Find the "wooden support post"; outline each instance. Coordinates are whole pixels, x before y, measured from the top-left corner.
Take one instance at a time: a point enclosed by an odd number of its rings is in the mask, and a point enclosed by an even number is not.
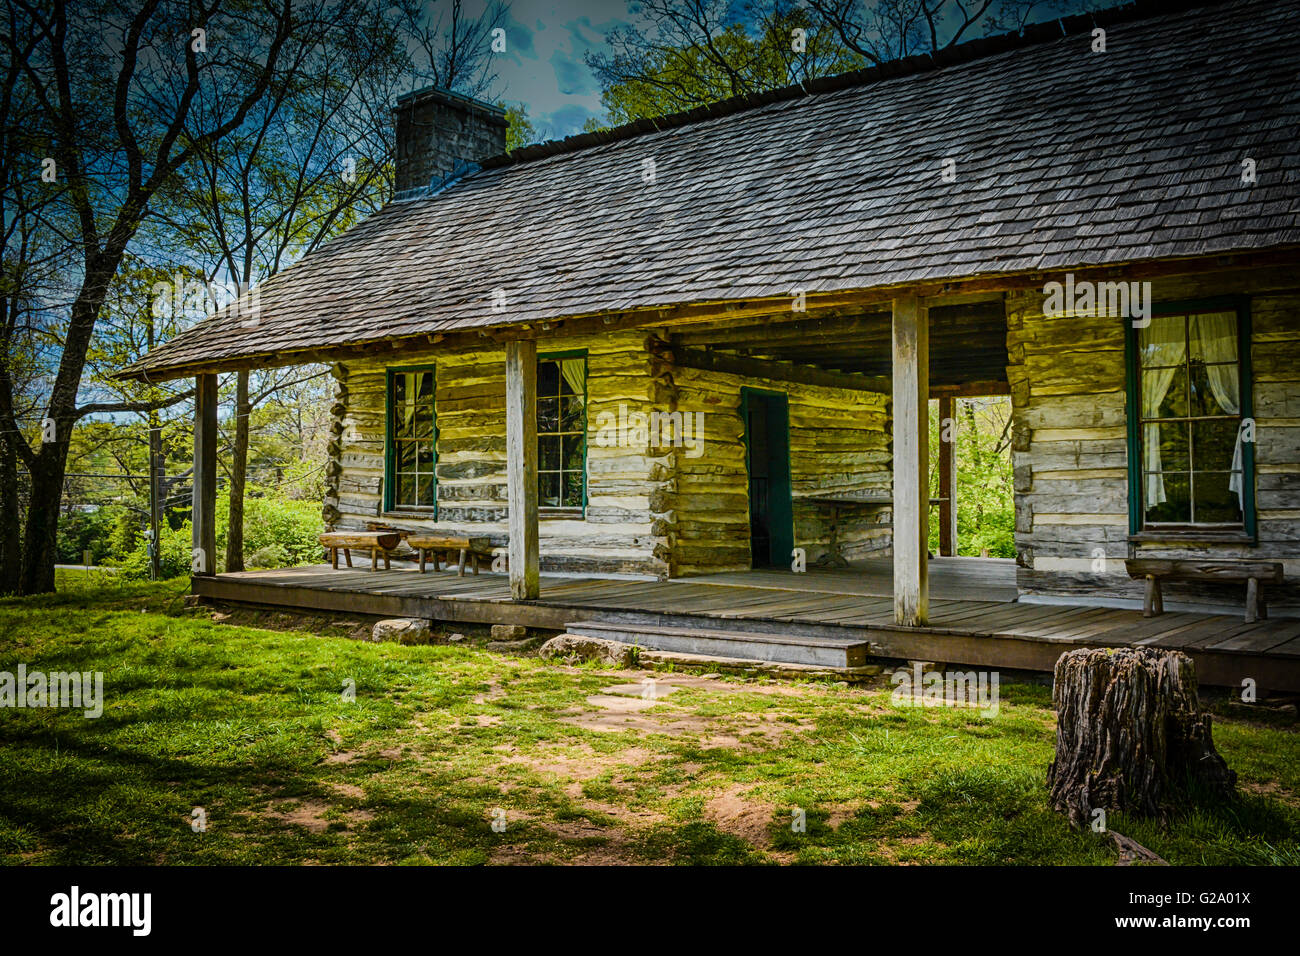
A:
[[[957,516],[955,492],[956,452],[956,436],[955,399],[949,395],[938,399],[938,406],[940,443],[938,447],[939,461],[939,552],[941,556],[955,556],[957,539]],[[952,440],[943,441],[945,434]]]
[[[216,494],[217,412],[218,392],[216,375],[207,373],[196,376],[194,440],[192,522],[192,573],[196,575],[215,575],[216,541]]]
[[[516,600],[533,600],[539,597],[539,553],[536,406],[537,349],[534,340],[514,340],[506,344],[506,398],[507,486],[509,510],[509,574],[512,597]]]
[[[928,523],[929,505],[928,444],[928,314],[916,295],[894,298],[892,323],[893,423],[893,546],[894,564],[893,591],[896,623],[905,626],[922,626],[928,621]]]

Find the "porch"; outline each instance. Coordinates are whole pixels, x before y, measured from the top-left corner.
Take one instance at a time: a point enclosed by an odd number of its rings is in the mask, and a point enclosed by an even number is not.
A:
[[[1194,659],[1199,679],[1207,685],[1238,686],[1249,677],[1262,689],[1300,691],[1300,619],[1278,618],[1245,625],[1239,615],[1171,611],[1149,620],[1129,608],[1017,602],[1011,561],[937,558],[930,561],[931,615],[924,626],[896,625],[890,559],[876,560],[850,570],[752,571],[665,581],[543,575],[540,599],[512,601],[509,577],[498,574],[458,577],[454,572],[424,573],[398,568],[385,572],[335,571],[325,565],[194,577],[194,593],[216,601],[386,617],[421,617],[449,623],[512,624],[557,631],[578,630],[666,651],[825,668],[853,668],[874,658],[917,659],[997,669],[1050,671],[1061,652],[1078,647],[1154,646],[1182,650]]]

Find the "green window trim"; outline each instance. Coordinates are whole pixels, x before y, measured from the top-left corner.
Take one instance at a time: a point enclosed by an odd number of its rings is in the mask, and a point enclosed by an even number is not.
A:
[[[1126,413],[1129,534],[1131,539],[1204,540],[1209,541],[1232,537],[1231,527],[1225,533],[1222,526],[1212,525],[1146,528],[1142,494],[1142,425],[1139,358],[1139,331],[1130,320],[1125,322]],[[1156,304],[1152,310],[1152,317],[1215,312],[1235,312],[1238,320],[1237,352],[1239,369],[1240,417],[1242,421],[1254,418],[1253,399],[1254,387],[1251,347],[1253,337],[1249,295],[1233,295]],[[1256,479],[1255,441],[1242,442],[1242,490],[1241,500],[1242,526],[1237,535],[1257,545]]]
[[[437,373],[436,366],[431,364],[412,366],[387,368],[385,379],[385,440],[382,503],[384,513],[417,513],[423,516],[431,516],[436,522],[438,515],[437,449],[438,429],[436,401]],[[396,405],[394,400],[395,386],[398,376],[417,373],[429,373],[432,377],[430,404],[432,415],[432,478],[431,489],[432,501],[428,504],[398,504],[395,499],[397,471],[397,446],[400,440],[396,434]]]
[[[540,504],[545,499],[542,490],[543,474],[555,473],[555,469],[544,471],[542,467],[543,458],[541,444],[544,433],[539,419],[537,431],[538,439],[537,457],[539,514],[544,517],[580,517],[585,520],[588,501],[588,461],[590,438],[589,398],[590,394],[588,352],[584,350],[570,350],[565,351],[542,353],[538,355],[539,377],[542,363],[558,363],[565,360],[581,359],[583,363],[582,428],[581,506]],[[562,465],[558,472],[561,476],[559,498],[563,499],[563,475],[567,470]],[[538,415],[540,420],[540,408],[543,397],[538,393]]]

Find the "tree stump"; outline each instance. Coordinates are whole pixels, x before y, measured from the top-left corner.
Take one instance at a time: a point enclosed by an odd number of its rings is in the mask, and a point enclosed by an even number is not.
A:
[[[1122,810],[1145,816],[1165,816],[1175,795],[1199,792],[1207,796],[1229,796],[1237,777],[1213,747],[1210,715],[1201,713],[1193,663],[1184,653],[1146,648],[1115,649],[1079,649],[1062,654],[1055,667],[1053,697],[1058,719],[1055,757],[1046,774],[1052,808],[1067,815],[1072,825],[1081,828],[1090,823],[1093,809]]]

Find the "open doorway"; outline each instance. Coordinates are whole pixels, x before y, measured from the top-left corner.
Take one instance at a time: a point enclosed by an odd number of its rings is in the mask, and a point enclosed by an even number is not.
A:
[[[1008,395],[945,397],[930,401],[931,494],[938,502],[930,524],[930,552],[935,555],[1012,558],[1016,556],[1014,533],[1015,515],[1011,444],[1011,401]]]
[[[757,568],[788,566],[793,546],[793,510],[791,498],[788,397],[783,393],[747,388],[741,389],[741,413],[743,418],[750,520],[751,566]]]

